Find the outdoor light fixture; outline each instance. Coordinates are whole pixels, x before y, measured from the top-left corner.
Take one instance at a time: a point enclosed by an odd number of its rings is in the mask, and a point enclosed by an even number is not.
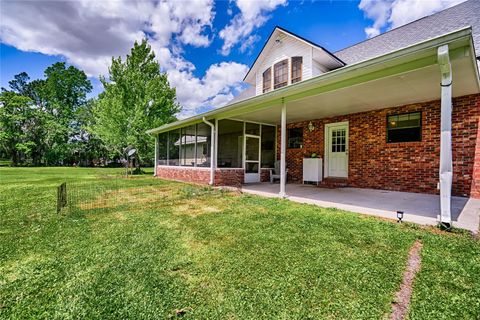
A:
[[[403,218],[404,212],[402,211],[397,211],[397,214],[398,222],[401,223]]]
[[[308,125],[308,129],[311,133],[315,128],[314,124],[310,121]]]

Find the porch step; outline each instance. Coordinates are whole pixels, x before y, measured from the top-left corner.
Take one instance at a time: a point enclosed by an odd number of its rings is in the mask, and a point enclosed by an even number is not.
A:
[[[330,188],[332,189],[337,188],[343,188],[348,186],[348,180],[343,178],[326,178],[321,182],[319,183],[319,187]]]

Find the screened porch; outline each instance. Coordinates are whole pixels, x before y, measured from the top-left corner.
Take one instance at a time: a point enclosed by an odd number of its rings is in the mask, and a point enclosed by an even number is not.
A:
[[[244,183],[255,182],[260,182],[262,169],[269,169],[274,168],[276,157],[276,125],[231,119],[223,119],[212,122],[213,128],[207,123],[202,122],[161,133],[157,136],[156,151],[156,165],[161,167],[198,168],[211,168],[212,154],[216,154],[213,164],[213,168],[225,170],[232,169],[244,171]],[[217,141],[215,142],[212,149],[212,141]]]

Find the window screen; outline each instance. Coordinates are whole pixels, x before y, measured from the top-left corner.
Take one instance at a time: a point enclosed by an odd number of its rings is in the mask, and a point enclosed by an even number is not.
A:
[[[158,161],[157,165],[167,165],[167,158],[168,136],[168,132],[163,133],[159,134],[158,139]]]
[[[220,120],[218,123],[218,154],[217,159],[219,168],[242,168],[243,137],[244,123],[242,122],[231,120]]]
[[[173,166],[178,166],[179,164],[179,160],[180,138],[180,130],[169,131],[168,148],[169,153],[168,160],[168,165]]]
[[[421,141],[421,114],[422,113],[418,112],[404,114],[387,116],[387,142],[400,142]]]
[[[185,127],[181,129],[181,137],[180,142],[181,140],[180,155],[180,162],[181,166],[195,166],[195,125]]]
[[[260,135],[260,124],[253,123],[247,122],[245,124],[245,133],[247,134],[256,135]]]
[[[303,128],[292,128],[288,129],[288,142],[287,144],[288,148],[301,148],[303,143]]]
[[[211,127],[204,123],[198,123],[197,126],[197,138],[196,165],[199,167],[209,167],[211,159],[210,152],[211,154]]]
[[[271,72],[271,68],[268,68],[263,74],[263,93],[269,92],[271,89],[271,83],[272,77]]]
[[[275,135],[276,127],[267,125],[262,125],[261,142],[261,168],[274,168],[275,156]]]
[[[279,62],[274,65],[274,89],[277,89],[286,86],[288,81],[288,59]]]
[[[292,57],[291,74],[291,83],[295,83],[301,81],[302,79],[302,57]]]

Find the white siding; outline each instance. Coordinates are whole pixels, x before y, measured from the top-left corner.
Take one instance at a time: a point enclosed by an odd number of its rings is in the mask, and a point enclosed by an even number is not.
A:
[[[324,66],[315,60],[312,60],[312,77],[314,77],[319,75],[328,71],[328,69]]]
[[[288,78],[288,83],[290,84],[291,73],[290,66],[291,63],[290,58],[294,56],[303,56],[302,77],[302,81],[312,77],[312,47],[292,37],[283,35],[280,44],[274,43],[272,48],[267,53],[266,51],[262,61],[257,61],[258,67],[256,75],[256,95],[263,94],[263,72],[270,67],[272,67],[275,63],[283,60],[289,57]],[[272,83],[273,81],[273,73],[272,75]]]

